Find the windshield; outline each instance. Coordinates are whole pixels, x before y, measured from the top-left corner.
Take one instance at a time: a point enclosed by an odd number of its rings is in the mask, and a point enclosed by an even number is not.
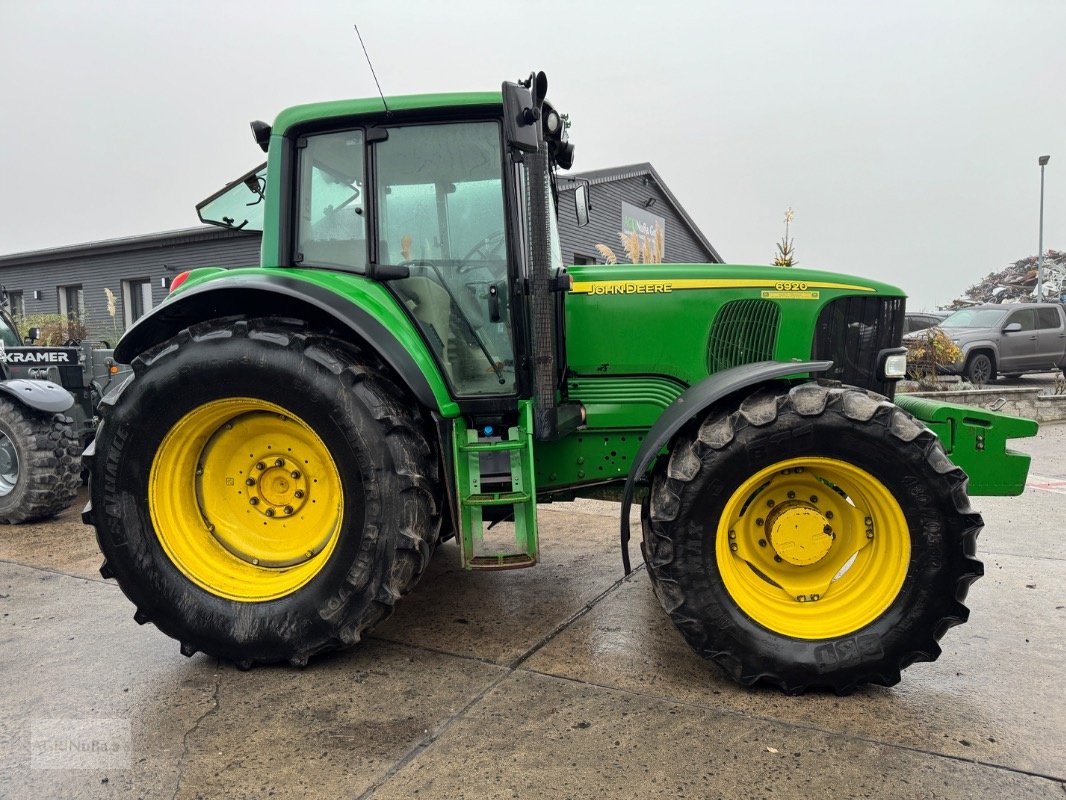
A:
[[[1000,324],[1008,311],[1001,309],[976,308],[959,310],[940,323],[941,328],[959,328],[970,327],[974,328],[995,327]]]
[[[388,138],[374,145],[378,224],[377,250],[379,263],[407,266],[410,276],[389,282],[422,330],[458,396],[511,394],[516,388],[508,293],[506,240],[500,128],[496,122],[459,122],[388,128]]]
[[[0,315],[0,341],[5,346],[21,346],[23,343],[20,336],[15,330],[6,314]]]

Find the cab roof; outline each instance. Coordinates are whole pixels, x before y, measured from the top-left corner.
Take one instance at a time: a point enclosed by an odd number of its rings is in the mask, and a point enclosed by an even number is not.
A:
[[[357,116],[367,114],[380,114],[386,110],[381,97],[330,101],[298,105],[284,110],[276,117],[272,130],[276,134],[283,134],[293,126],[325,119]],[[390,112],[404,112],[462,107],[489,106],[502,107],[502,96],[500,92],[479,92],[475,93],[452,93],[409,95],[385,98]]]

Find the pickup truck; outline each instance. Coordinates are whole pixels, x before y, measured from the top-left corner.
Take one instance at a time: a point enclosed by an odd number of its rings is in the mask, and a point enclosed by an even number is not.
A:
[[[988,304],[959,310],[941,322],[939,326],[961,350],[961,356],[947,371],[959,374],[977,386],[995,380],[998,374],[1015,375],[1027,372],[1044,372],[1062,370],[1066,364],[1066,313],[1061,303],[1019,303],[1015,304]],[[921,336],[926,332],[919,332],[908,336]]]

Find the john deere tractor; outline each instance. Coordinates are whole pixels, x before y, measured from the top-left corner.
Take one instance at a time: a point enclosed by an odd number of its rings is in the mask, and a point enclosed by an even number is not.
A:
[[[91,448],[91,507],[86,511],[106,558],[102,574],[116,579],[136,608],[135,618],[177,639],[185,656],[203,651],[246,667],[279,661],[302,666],[314,655],[358,642],[421,577],[438,543],[455,537],[468,570],[531,567],[538,561],[537,503],[591,497],[619,500],[624,564],[628,571],[629,508],[639,501],[647,573],[664,608],[693,648],[745,686],[763,680],[790,692],[824,686],[843,693],[862,683],[894,684],[909,663],[937,658],[939,637],[968,616],[962,601],[983,567],[973,556],[981,521],[966,492],[981,493],[1020,493],[1029,461],[1004,449],[1007,438],[1034,434],[1036,423],[926,402],[893,403],[895,381],[905,374],[903,291],[871,279],[799,269],[691,264],[563,266],[556,225],[556,170],[570,168],[574,151],[541,73],[492,93],[413,96],[300,105],[251,128],[268,161],[199,206],[203,219],[236,228],[263,230],[261,267],[203,268],[176,277],[168,300],[127,330],[115,354],[134,374],[102,403],[103,423]],[[588,197],[578,190],[578,217],[587,221]]]

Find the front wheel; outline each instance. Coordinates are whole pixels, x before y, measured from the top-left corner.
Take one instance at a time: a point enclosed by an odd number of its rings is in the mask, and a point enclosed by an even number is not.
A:
[[[115,579],[137,608],[136,620],[153,624],[181,642],[183,654],[203,651],[246,666],[284,660],[299,666],[314,654],[353,643],[390,612],[397,598],[412,587],[426,567],[439,527],[436,463],[415,404],[359,352],[336,340],[303,332],[296,323],[276,320],[230,321],[199,324],[134,360],[135,377],[120,395],[105,397],[91,471],[91,520],[106,560],[102,573]]]
[[[63,415],[44,412],[32,409],[6,395],[0,398],[0,523],[21,523],[47,519],[66,509],[74,502],[79,484],[80,462],[80,448],[71,427],[71,419]]]
[[[937,641],[949,627],[968,618],[961,600],[983,567],[972,557],[981,520],[969,507],[965,474],[948,460],[935,435],[887,400],[857,389],[807,383],[778,395],[763,390],[747,398],[735,412],[714,413],[682,434],[657,472],[644,511],[644,553],[657,595],[691,646],[746,686],[764,680],[792,693],[823,686],[844,694],[865,683],[895,685],[904,666],[939,656]]]
[[[985,353],[975,353],[969,357],[964,368],[964,376],[972,385],[979,386],[994,381],[996,377],[996,368],[990,356]]]

